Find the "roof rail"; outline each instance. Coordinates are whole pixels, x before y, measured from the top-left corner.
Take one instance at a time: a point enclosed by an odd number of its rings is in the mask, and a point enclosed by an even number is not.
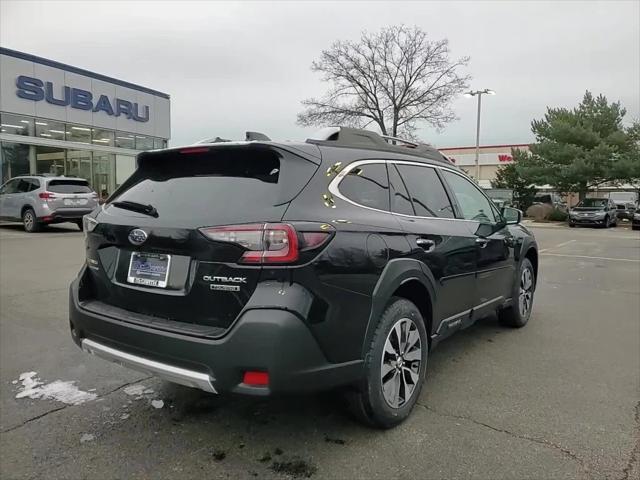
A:
[[[317,132],[311,137],[307,139],[307,143],[311,143],[335,146],[380,150],[411,155],[425,158],[431,160],[451,164],[451,162],[435,148],[427,144],[422,144],[401,138],[384,135],[368,130],[345,127],[326,127]]]

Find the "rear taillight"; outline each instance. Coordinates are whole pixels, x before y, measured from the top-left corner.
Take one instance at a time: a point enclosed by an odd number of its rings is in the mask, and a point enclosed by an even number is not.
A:
[[[239,261],[240,263],[261,264],[291,263],[297,261],[299,254],[299,249],[297,233],[292,225],[281,223],[255,224],[203,228],[199,230],[211,240],[238,244],[246,249]]]
[[[51,192],[45,191],[38,194],[39,198],[48,200],[56,198],[55,194]]]

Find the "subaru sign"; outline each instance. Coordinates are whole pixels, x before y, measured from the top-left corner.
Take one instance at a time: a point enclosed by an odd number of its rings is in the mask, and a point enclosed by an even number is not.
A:
[[[27,76],[21,75],[16,78],[17,93],[18,97],[36,102],[43,101],[53,105],[62,106],[69,106],[76,109],[97,112],[104,112],[108,115],[117,117],[124,116],[129,119],[139,122],[149,122],[149,105],[141,106],[137,103],[118,98],[110,99],[105,95],[100,95],[96,100],[90,91],[78,88],[66,86],[62,86],[62,96],[58,98],[54,95],[54,83]]]

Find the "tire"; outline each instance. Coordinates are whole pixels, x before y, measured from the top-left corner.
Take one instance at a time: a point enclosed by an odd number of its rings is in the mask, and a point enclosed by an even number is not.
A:
[[[605,216],[605,221],[602,227],[606,229],[610,227],[610,220],[609,216]]]
[[[569,224],[568,224],[570,228],[575,228],[576,225],[575,224],[570,222]]]
[[[24,210],[22,215],[22,219],[24,230],[29,233],[33,233],[40,230],[40,225],[37,220],[34,210],[32,208],[28,208]]]
[[[410,414],[419,397],[425,376],[428,353],[428,340],[424,320],[419,310],[411,301],[401,298],[393,297],[381,316],[365,357],[365,377],[363,383],[358,390],[347,392],[347,399],[351,410],[358,420],[370,426],[385,429],[393,427],[404,421]]]
[[[84,229],[84,224],[82,218],[81,220],[77,220],[74,222],[78,227],[80,231],[83,231]]]
[[[527,324],[531,314],[536,283],[535,272],[532,264],[528,258],[524,258],[521,263],[516,282],[514,282],[512,297],[514,304],[499,311],[499,320],[503,325],[514,328],[520,328]]]

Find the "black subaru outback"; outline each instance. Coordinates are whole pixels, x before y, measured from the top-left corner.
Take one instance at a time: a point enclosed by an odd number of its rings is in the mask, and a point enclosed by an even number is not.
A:
[[[343,387],[357,417],[374,426],[391,427],[406,419],[418,399],[425,376],[429,351],[445,337],[496,311],[504,325],[522,328],[530,318],[538,268],[537,246],[533,235],[520,223],[520,211],[509,209],[498,210],[479,188],[435,149],[377,135],[368,131],[338,127],[323,130],[317,137],[301,143],[273,142],[261,135],[248,135],[261,140],[213,143],[140,153],[136,171],[99,210],[85,218],[86,264],[70,287],[70,323],[72,339],[85,351],[165,379],[214,393],[231,392],[254,395],[306,392]]]

